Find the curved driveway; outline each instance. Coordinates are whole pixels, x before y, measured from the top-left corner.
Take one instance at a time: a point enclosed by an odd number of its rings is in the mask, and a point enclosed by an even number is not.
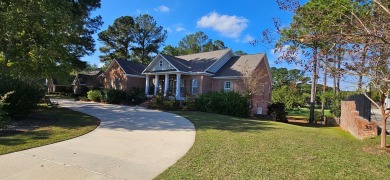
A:
[[[0,179],[152,179],[172,165],[190,149],[195,139],[195,129],[192,123],[180,116],[169,113],[137,107],[81,102],[75,102],[71,100],[59,100],[60,106],[65,107],[88,114],[95,116],[101,120],[100,126],[92,132],[77,138],[41,147],[0,156]]]

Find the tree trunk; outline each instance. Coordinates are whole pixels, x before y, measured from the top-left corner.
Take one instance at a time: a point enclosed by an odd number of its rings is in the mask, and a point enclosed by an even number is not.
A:
[[[313,55],[313,66],[312,77],[311,92],[310,105],[310,109],[309,124],[313,124],[314,122],[314,118],[315,118],[314,114],[315,106],[316,90],[317,74],[317,53],[318,49],[315,44]]]
[[[361,91],[362,91],[362,84],[363,76],[361,75],[359,75],[358,84],[358,90]]]
[[[323,82],[322,93],[324,94],[326,92],[327,78],[327,64],[328,56],[326,53],[324,62],[324,66],[323,69],[324,67]],[[325,114],[324,112],[325,108],[325,104],[326,100],[324,97],[322,100],[321,111],[322,109],[322,121],[326,120],[325,119]]]
[[[367,55],[366,54],[368,50],[368,46],[366,43],[364,46],[362,57],[362,64],[364,67],[366,63],[366,59]],[[358,81],[358,90],[362,91],[362,85],[363,77],[360,73]]]
[[[341,47],[342,49],[341,45],[339,45],[338,52],[339,53],[337,64],[337,79],[336,83],[337,81],[336,88],[336,93],[339,93],[340,91],[340,87],[341,71],[341,66],[342,56]]]
[[[382,123],[381,138],[381,148],[386,148],[386,124],[387,118],[383,110],[382,115]]]

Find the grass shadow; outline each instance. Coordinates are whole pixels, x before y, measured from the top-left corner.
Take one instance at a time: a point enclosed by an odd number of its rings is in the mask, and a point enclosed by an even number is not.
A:
[[[257,120],[245,118],[241,118],[224,115],[210,113],[191,111],[175,111],[174,113],[182,116],[190,120],[194,125],[197,130],[210,130],[208,129],[223,130],[237,132],[257,131],[262,130],[271,130],[276,128],[268,121]]]
[[[34,140],[40,140],[49,139],[50,135],[52,134],[50,131],[46,130],[38,130],[40,131],[22,132],[18,132],[14,134],[9,134],[1,137],[0,140],[0,145],[11,146],[13,146],[27,143],[28,142]]]
[[[333,127],[337,127],[336,125],[330,126],[332,125],[315,124],[317,123],[309,124],[308,122],[294,121],[289,120],[288,124],[289,124],[302,127],[318,128],[326,128]]]

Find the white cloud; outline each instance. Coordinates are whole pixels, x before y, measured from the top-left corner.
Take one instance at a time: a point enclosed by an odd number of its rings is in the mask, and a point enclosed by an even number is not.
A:
[[[243,41],[244,43],[248,43],[255,40],[254,37],[250,36],[252,35],[247,34],[246,36],[245,34]]]
[[[167,32],[170,33],[172,32],[172,29],[168,27],[167,29],[166,27]]]
[[[249,20],[243,17],[224,15],[219,14],[215,12],[213,12],[200,18],[197,22],[197,27],[202,28],[210,28],[220,33],[224,36],[232,38],[237,38],[241,36],[242,31],[246,29]]]
[[[172,29],[173,29],[177,32],[185,32],[187,29],[184,27],[182,23],[178,23],[180,24],[176,24],[172,25]]]
[[[177,27],[176,30],[177,32],[181,32],[187,30],[183,27]]]
[[[170,10],[167,6],[163,5],[160,6],[156,8],[153,9],[156,11],[161,12],[166,13],[164,12],[169,12]]]

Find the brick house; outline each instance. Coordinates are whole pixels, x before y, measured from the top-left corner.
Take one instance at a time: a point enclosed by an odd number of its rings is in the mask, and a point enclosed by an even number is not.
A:
[[[143,67],[140,64],[128,61],[114,61],[110,65],[106,72],[106,77],[103,84],[107,88],[112,88],[113,83],[119,89],[125,90],[131,87],[140,87],[145,88],[145,95],[150,96],[159,94],[169,97],[174,97],[179,100],[183,100],[186,97],[213,91],[234,91],[243,92],[250,90],[252,93],[252,103],[253,105],[252,114],[256,113],[261,114],[265,113],[271,97],[271,77],[270,70],[267,58],[265,54],[258,54],[239,56],[234,56],[230,49],[213,51],[181,56],[172,56],[161,54],[157,55],[148,66],[143,68],[141,72],[139,71]]]
[[[145,75],[141,75],[142,71],[146,68],[146,65],[130,61],[122,60],[113,60],[110,64],[106,70],[103,75],[103,87],[106,89],[116,89],[125,91],[129,90],[133,87],[140,88],[145,88]]]
[[[248,90],[243,78],[247,75],[252,77],[258,75],[257,82],[252,84],[258,85],[258,92],[254,93],[252,101],[253,107],[252,112],[261,114],[265,112],[270,101],[271,93],[271,76],[267,59],[265,54],[259,54],[239,56],[234,56],[230,49],[225,49],[216,51],[180,56],[176,57],[160,54],[154,58],[154,59],[143,72],[146,77],[146,94],[149,95],[161,94],[165,96],[173,96],[177,99],[183,99],[187,96],[194,96],[198,94],[206,93],[212,91],[235,91],[242,92]]]

